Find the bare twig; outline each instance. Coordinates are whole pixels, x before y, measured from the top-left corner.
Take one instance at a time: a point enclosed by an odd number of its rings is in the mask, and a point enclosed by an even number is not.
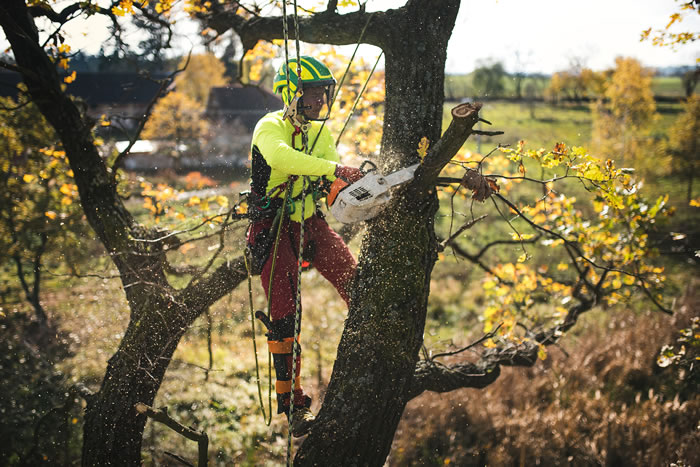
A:
[[[174,71],[166,78],[161,81],[159,90],[150,101],[143,115],[140,119],[137,127],[127,146],[116,158],[112,166],[112,181],[115,182],[118,170],[121,166],[125,158],[138,139],[149,118],[152,111],[156,103],[160,98],[165,89],[172,83],[176,76],[187,68],[191,55],[191,49],[184,64],[184,66]]]
[[[452,235],[448,238],[441,242],[438,246],[438,251],[442,251],[457,238],[466,230],[474,226],[475,224],[488,216],[489,215],[485,214],[477,218],[470,220],[462,226]]]
[[[484,335],[476,341],[461,349],[454,351],[450,352],[446,352],[438,354],[432,356],[432,360],[433,359],[446,356],[451,356],[456,355],[472,348],[491,338],[495,336],[499,329],[502,327],[503,323],[499,323],[498,326],[488,333]]]
[[[137,403],[134,407],[139,414],[143,414],[154,420],[164,424],[186,438],[197,442],[199,454],[198,461],[198,466],[203,467],[207,465],[208,461],[207,455],[208,447],[208,435],[204,432],[197,431],[192,428],[186,427],[169,416],[166,408],[155,409],[143,403]]]

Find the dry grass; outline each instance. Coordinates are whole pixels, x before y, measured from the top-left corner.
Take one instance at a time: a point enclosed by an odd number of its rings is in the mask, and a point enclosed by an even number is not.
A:
[[[389,465],[665,465],[679,461],[686,465],[700,465],[700,396],[697,387],[686,387],[692,382],[680,382],[671,367],[662,371],[654,362],[662,345],[674,341],[677,330],[698,314],[700,298],[696,287],[688,287],[681,311],[672,317],[655,312],[634,313],[626,310],[610,317],[602,312],[588,318],[589,325],[563,341],[563,349],[552,349],[548,359],[530,368],[504,368],[500,379],[484,390],[464,390],[442,395],[427,392],[408,405],[395,439]]]

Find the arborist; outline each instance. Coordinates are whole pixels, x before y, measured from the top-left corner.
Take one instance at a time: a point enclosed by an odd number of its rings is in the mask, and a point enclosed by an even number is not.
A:
[[[310,409],[311,400],[304,392],[300,383],[301,356],[299,351],[293,349],[300,305],[298,292],[299,254],[306,265],[315,267],[336,289],[345,302],[349,304],[348,285],[355,273],[356,261],[339,235],[331,229],[316,204],[325,194],[332,182],[339,178],[351,184],[364,176],[359,169],[341,165],[330,132],[322,122],[329,117],[336,81],[328,68],[314,57],[302,56],[282,65],[275,76],[273,90],[281,95],[285,106],[283,110],[269,113],[260,119],[255,128],[252,141],[252,169],[249,205],[250,226],[247,233],[247,241],[254,270],[260,273],[270,312],[268,327],[268,347],[274,362],[278,411],[290,417],[290,404],[294,407],[290,430],[295,437],[307,434],[315,418]],[[292,391],[292,367],[295,372],[295,386]],[[300,235],[304,243],[300,249]],[[297,359],[293,365],[293,352]]]

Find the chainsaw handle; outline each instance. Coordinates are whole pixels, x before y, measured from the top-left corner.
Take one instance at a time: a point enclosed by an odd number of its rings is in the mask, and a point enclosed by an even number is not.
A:
[[[364,160],[358,169],[365,175],[372,171],[377,171],[378,169],[376,165],[376,164],[369,160]],[[368,169],[365,169],[366,164],[367,165],[372,166]]]

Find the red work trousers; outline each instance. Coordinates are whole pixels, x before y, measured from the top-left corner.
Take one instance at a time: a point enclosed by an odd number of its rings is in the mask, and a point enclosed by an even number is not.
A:
[[[270,251],[261,273],[262,286],[270,300],[270,314],[273,322],[294,314],[296,309],[295,301],[297,284],[300,223],[286,219],[281,228],[271,294],[269,289],[274,245],[274,239],[271,243]],[[347,288],[355,272],[356,262],[342,238],[320,217],[313,215],[304,222],[304,251],[313,250],[314,254],[310,262],[337,290],[347,304],[349,300]],[[265,229],[270,229],[273,219],[267,219],[253,223],[248,233],[248,243],[252,246],[258,233]]]

